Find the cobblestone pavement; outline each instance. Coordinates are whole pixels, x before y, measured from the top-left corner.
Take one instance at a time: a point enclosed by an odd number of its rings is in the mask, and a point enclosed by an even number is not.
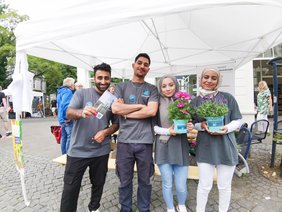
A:
[[[55,119],[49,117],[44,119],[36,118],[23,120],[23,132],[24,158],[26,165],[26,170],[25,174],[27,193],[28,197],[31,202],[29,207],[25,206],[22,195],[19,174],[16,170],[12,150],[11,138],[4,138],[0,140],[0,212],[41,212],[59,211],[60,201],[62,189],[64,166],[55,163],[50,160],[60,155],[60,149],[54,138],[50,132],[50,126],[58,124]],[[256,212],[282,212],[282,185],[271,181],[261,175],[259,169],[261,164],[266,160],[270,161],[271,141],[269,139],[262,144],[253,145],[252,150],[252,155],[249,162],[251,174],[239,178],[235,175],[233,179],[232,196],[230,211],[236,211],[245,212],[249,211]],[[118,180],[113,170],[109,170],[101,204],[101,212],[111,212],[119,211],[118,196]],[[154,179],[151,206],[152,212],[164,212],[166,208],[162,198],[161,185],[161,179],[157,175]],[[86,172],[83,181],[79,198],[78,209],[79,212],[86,212],[90,196],[89,196],[91,187],[88,177],[88,172]],[[197,180],[189,180],[188,183],[189,196],[186,204],[189,211],[195,211]],[[218,199],[218,194],[216,186],[214,185],[209,197],[207,211],[217,211]],[[135,177],[134,182],[133,210],[137,212],[136,201],[136,188],[137,180]]]

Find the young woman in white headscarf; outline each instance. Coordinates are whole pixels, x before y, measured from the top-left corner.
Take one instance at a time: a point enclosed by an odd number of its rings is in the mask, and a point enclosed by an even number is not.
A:
[[[271,93],[265,81],[260,81],[258,85],[258,88],[259,92],[257,96],[257,103],[258,109],[257,120],[263,120],[261,119],[267,120],[269,120],[268,119],[267,115],[272,112],[273,108],[272,107],[272,102]],[[266,128],[266,124],[262,123],[261,122],[258,126],[258,130],[264,132],[265,132]]]
[[[174,97],[175,93],[179,91],[179,86],[175,77],[169,75],[165,75],[160,79],[159,84],[159,90],[160,94],[158,118],[158,122],[156,126],[154,126],[154,130],[157,135],[157,139],[155,143],[155,162],[158,166],[161,174],[162,180],[162,189],[163,197],[167,207],[167,212],[175,212],[172,189],[174,180],[178,202],[178,204],[176,207],[177,211],[182,212],[187,212],[185,204],[187,197],[188,192],[187,191],[188,164],[189,160],[189,145],[187,141],[187,134],[177,134],[173,129],[173,124],[168,118],[168,108],[170,104],[174,101]]]
[[[231,183],[236,164],[238,163],[238,155],[234,131],[240,127],[241,123],[240,119],[242,118],[238,105],[235,99],[231,94],[224,92],[218,90],[222,81],[222,77],[219,71],[215,69],[207,68],[202,71],[199,84],[200,85],[199,94],[196,98],[192,99],[191,104],[196,107],[202,104],[202,98],[224,99],[228,105],[228,113],[224,118],[224,126],[222,127],[220,132],[213,132],[208,129],[206,121],[195,116],[195,120],[193,120],[194,126],[198,131],[196,142],[196,159],[199,171],[199,181],[197,191],[197,201],[196,212],[204,212],[207,204],[209,193],[212,187],[214,170],[217,169],[217,185],[219,193],[219,212],[224,212],[228,211],[231,197]]]

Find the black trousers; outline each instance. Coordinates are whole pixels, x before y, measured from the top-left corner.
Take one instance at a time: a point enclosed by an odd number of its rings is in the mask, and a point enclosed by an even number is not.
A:
[[[105,183],[106,176],[108,169],[108,161],[109,155],[105,155],[100,157],[88,158],[79,158],[67,156],[67,161],[65,169],[64,180],[64,186],[62,195],[60,211],[63,212],[76,212],[77,208],[77,203],[79,195],[82,179],[85,171],[89,166],[89,172],[90,180],[92,185],[91,192],[91,199],[88,207],[90,211],[97,210],[100,206],[100,202],[103,191],[103,187]]]

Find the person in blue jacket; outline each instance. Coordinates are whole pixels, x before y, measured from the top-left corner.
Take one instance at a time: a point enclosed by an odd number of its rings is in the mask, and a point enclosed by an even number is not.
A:
[[[75,85],[74,84],[75,80],[72,78],[67,78],[63,79],[63,84],[57,91],[57,95],[58,115],[58,120],[61,126],[62,130],[61,138],[60,142],[61,146],[61,150],[62,154],[66,154],[68,150],[70,142],[73,125],[73,121],[69,120],[66,116],[66,112],[69,104],[71,100],[75,89]]]

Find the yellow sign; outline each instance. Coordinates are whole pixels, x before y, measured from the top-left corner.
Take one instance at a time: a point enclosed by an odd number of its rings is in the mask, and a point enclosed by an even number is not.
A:
[[[20,120],[11,120],[12,130],[12,140],[13,144],[14,154],[16,165],[18,169],[23,169],[24,167],[23,155],[22,148],[22,121]]]

